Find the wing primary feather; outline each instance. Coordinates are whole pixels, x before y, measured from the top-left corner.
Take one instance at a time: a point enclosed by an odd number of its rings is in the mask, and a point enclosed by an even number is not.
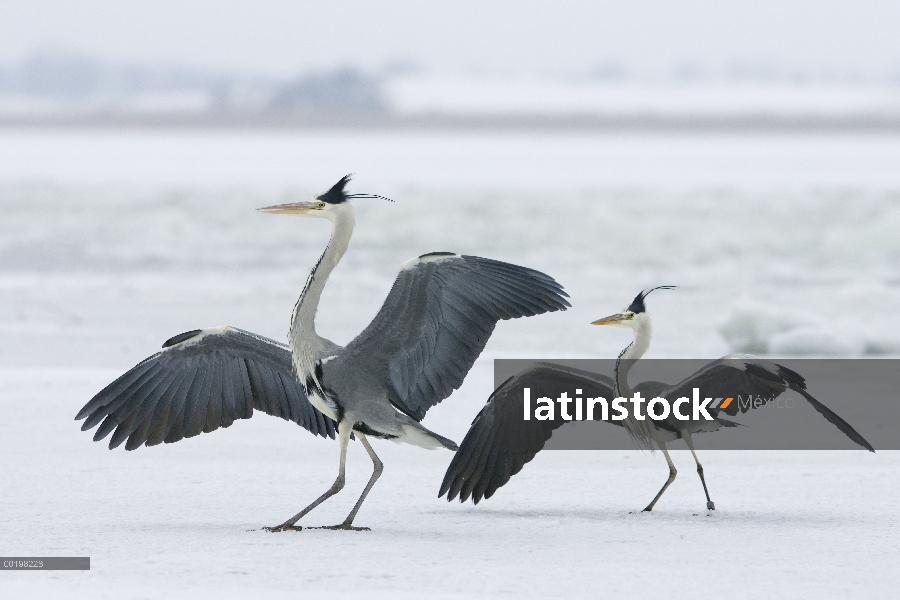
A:
[[[171,404],[172,396],[177,395],[182,383],[188,377],[186,372],[182,371],[177,373],[173,380],[165,390],[161,390],[152,406],[152,410],[141,411],[136,420],[134,429],[128,433],[128,438],[125,447],[127,451],[134,450],[145,442],[151,434],[157,421]]]
[[[874,453],[875,451],[869,442],[844,420],[812,396],[805,390],[797,386],[792,386],[793,389],[802,395],[813,407],[817,411],[828,421],[834,425],[850,439],[867,450]]]
[[[156,364],[149,369],[141,373],[138,378],[134,380],[116,396],[109,399],[105,404],[101,402],[95,403],[109,386],[95,396],[78,414],[82,415],[89,406],[95,407],[92,413],[82,425],[81,430],[85,431],[90,429],[106,416],[115,412],[121,405],[127,401],[144,385],[160,372],[160,365]],[[133,388],[135,389],[130,393],[126,393]],[[104,434],[100,439],[106,435]]]
[[[243,385],[242,379],[239,370],[239,358],[232,358],[222,365],[223,370],[222,377],[222,396],[221,427],[226,428],[230,426],[238,417],[236,408],[237,402],[237,387]]]
[[[504,459],[508,456],[508,452],[499,441],[503,439],[509,426],[515,423],[507,419],[501,419],[499,423],[495,420],[493,429],[490,436],[491,442],[481,467],[478,471],[477,477],[472,477],[470,487],[474,504],[480,501],[486,489],[494,477],[498,475],[497,467],[505,463]]]
[[[241,358],[238,362],[238,369],[240,374],[241,384],[241,394],[239,397],[243,402],[236,405],[236,409],[240,409],[236,414],[241,418],[249,418],[252,416],[254,403],[252,385],[249,373],[249,367],[246,359]]]
[[[132,407],[132,413],[134,417],[132,428],[124,432],[126,436],[131,436],[155,410],[158,405],[165,400],[166,395],[170,389],[175,389],[183,374],[182,372],[176,371],[161,374],[159,383],[155,386],[153,390],[146,394],[143,399]]]
[[[210,386],[210,392],[206,412],[206,418],[203,426],[201,432],[206,433],[212,432],[220,427],[222,420],[225,382],[224,371],[227,363],[218,361],[214,361],[212,368],[212,378]]]
[[[127,432],[133,425],[137,416],[137,412],[133,412],[130,416],[117,426],[116,429],[111,438],[108,446],[110,450],[113,450],[126,440],[127,436]]]
[[[262,374],[260,365],[253,361],[246,361],[247,370],[251,383],[251,389],[253,393],[253,408],[271,415],[271,410],[268,405],[268,395]]]
[[[156,360],[161,354],[157,353],[137,365],[105,387],[83,406],[74,419],[79,420],[84,418],[98,409],[108,404],[126,390],[138,379],[146,374],[149,370],[158,368],[158,364]]]
[[[481,461],[481,457],[489,448],[489,427],[485,427],[487,421],[480,421],[480,427],[473,431],[471,448],[465,457],[461,457],[458,451],[454,458],[454,462],[460,457],[460,461],[456,463],[457,473],[449,490],[448,500],[458,495],[461,503],[469,497],[465,490],[467,482],[475,473]]]
[[[148,447],[157,445],[163,442],[168,431],[171,418],[173,417],[173,409],[176,414],[183,404],[185,397],[189,391],[193,381],[195,373],[195,369],[188,369],[184,371],[183,377],[177,389],[172,393],[169,401],[165,403],[165,409],[160,413],[154,415],[154,423],[148,436],[144,443]]]
[[[185,421],[190,419],[190,411],[192,411],[203,388],[204,372],[199,366],[194,368],[190,386],[186,394],[182,397],[176,399],[177,404],[173,408],[170,413],[169,424],[164,439],[164,443],[173,443],[184,438],[183,430]]]
[[[115,411],[110,412],[96,432],[93,439],[97,441],[104,438],[111,432],[119,427],[122,423],[126,422],[129,415],[134,416],[134,408],[156,388],[165,381],[165,373],[160,373],[158,378],[149,378],[143,383],[138,388],[133,394],[129,396],[124,394],[117,400],[118,407]],[[117,442],[112,448],[119,445]]]
[[[188,401],[185,405],[183,419],[179,439],[193,437],[197,435],[201,432],[206,420],[206,409],[208,402],[212,380],[212,375],[209,365],[205,365],[198,374],[200,384],[196,395],[189,396]]]
[[[124,422],[124,420],[138,412],[148,399],[152,398],[167,387],[171,382],[174,373],[166,370],[160,370],[153,378],[149,379],[128,396],[123,395],[125,399],[111,414],[118,423]]]

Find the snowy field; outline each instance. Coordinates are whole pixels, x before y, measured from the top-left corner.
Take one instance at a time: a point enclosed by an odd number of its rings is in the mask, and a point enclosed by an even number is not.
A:
[[[337,473],[337,445],[266,415],[173,445],[112,453],[81,431],[72,416],[95,392],[179,331],[227,323],[283,340],[292,304],[327,238],[327,224],[254,213],[255,207],[307,197],[355,170],[352,191],[385,194],[398,202],[358,201],[358,227],[348,254],[330,281],[318,314],[321,334],[345,344],[374,316],[402,261],[424,252],[448,250],[518,262],[552,274],[570,291],[572,310],[501,325],[460,391],[430,412],[424,425],[459,442],[491,389],[493,357],[614,357],[630,338],[627,331],[601,331],[586,324],[623,307],[641,288],[666,284],[680,287],[647,300],[655,321],[652,357],[715,357],[735,349],[777,356],[898,357],[900,348],[900,136],[826,135],[292,133],[0,131],[0,423],[0,544],[3,556],[91,555],[91,572],[3,572],[0,598],[243,598],[264,590],[267,597],[814,597],[893,598],[900,582],[897,497],[900,452],[708,452],[701,455],[717,510],[709,516],[689,453],[674,453],[681,474],[652,514],[638,514],[667,477],[663,457],[639,452],[543,452],[493,498],[475,507],[435,498],[451,454],[378,443],[386,470],[356,520],[372,532],[307,531],[274,535],[252,529],[279,523],[324,491]],[[358,444],[350,446],[347,489],[306,518],[312,526],[342,521],[368,477],[370,463]]]

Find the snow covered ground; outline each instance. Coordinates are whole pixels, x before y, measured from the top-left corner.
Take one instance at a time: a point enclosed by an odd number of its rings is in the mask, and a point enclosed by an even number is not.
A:
[[[225,323],[283,339],[291,307],[327,236],[326,224],[253,213],[254,207],[307,196],[355,169],[353,190],[392,195],[398,202],[359,201],[359,224],[347,256],[329,283],[319,315],[322,334],[344,344],[372,318],[403,260],[426,251],[450,250],[514,261],[549,272],[567,287],[574,305],[568,312],[502,324],[459,392],[429,413],[425,425],[459,442],[492,387],[492,357],[613,357],[629,340],[625,331],[601,331],[586,324],[626,305],[640,288],[670,283],[680,287],[647,302],[655,320],[654,357],[713,357],[754,344],[758,351],[806,356],[898,356],[900,345],[900,136],[784,135],[298,133],[5,132],[0,133],[0,537],[3,555],[90,555],[91,572],[3,572],[0,597],[243,598],[261,590],[268,596],[519,597],[893,597],[900,581],[896,496],[900,478],[897,452],[707,452],[701,456],[718,510],[710,516],[689,455],[674,456],[682,472],[652,515],[638,513],[667,477],[663,458],[635,452],[544,452],[490,500],[474,507],[435,498],[451,454],[379,443],[387,469],[358,517],[374,531],[361,533],[314,531],[276,535],[250,530],[280,522],[321,493],[336,476],[337,446],[266,415],[169,446],[110,452],[80,431],[73,414],[100,388],[181,330]],[[346,491],[308,516],[310,525],[332,524],[344,518],[368,476],[369,459],[353,444]]]
[[[702,458],[717,511],[707,515],[703,493],[688,452],[674,453],[681,474],[652,514],[639,513],[668,475],[662,457],[634,452],[545,452],[491,499],[473,507],[435,498],[450,453],[380,443],[377,447],[387,469],[357,519],[372,532],[306,531],[272,535],[257,528],[279,523],[327,488],[336,474],[337,444],[310,436],[295,426],[264,416],[177,444],[127,453],[91,443],[71,419],[84,400],[117,373],[107,370],[24,370],[0,370],[5,420],[0,427],[3,488],[0,535],[5,554],[91,556],[90,572],[3,572],[3,598],[38,598],[455,597],[718,597],[893,598],[900,581],[898,557],[897,452],[706,452]],[[306,518],[311,525],[329,525],[342,521],[368,477],[370,463],[358,443],[351,446],[347,489]],[[465,429],[463,419],[428,418],[428,425],[459,440]],[[474,380],[486,391],[489,373],[483,367]]]

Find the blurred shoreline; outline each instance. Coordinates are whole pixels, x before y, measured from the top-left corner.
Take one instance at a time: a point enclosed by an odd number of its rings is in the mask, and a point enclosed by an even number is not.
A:
[[[467,114],[461,115],[439,114],[408,115],[400,114],[261,114],[204,112],[178,114],[109,114],[0,117],[0,131],[23,129],[79,129],[122,130],[137,129],[170,130],[176,129],[247,130],[445,131],[609,132],[792,132],[813,133],[849,132],[894,134],[900,131],[900,115],[616,115],[576,114],[555,115],[541,114]]]
[[[578,76],[557,74],[524,75],[430,71],[396,66],[372,72],[350,67],[305,72],[289,78],[212,71],[176,65],[121,65],[64,53],[38,52],[16,64],[0,65],[0,131],[14,128],[311,130],[414,131],[580,131],[867,132],[900,132],[900,82],[895,76],[741,69],[706,74],[684,69],[654,76],[608,68]]]

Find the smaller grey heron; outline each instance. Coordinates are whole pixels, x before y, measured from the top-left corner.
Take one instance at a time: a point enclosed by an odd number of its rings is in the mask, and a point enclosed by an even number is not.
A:
[[[181,333],[165,342],[162,350],[138,364],[94,396],[74,417],[85,420],[82,431],[99,425],[93,439],[97,442],[111,433],[110,450],[124,443],[126,450],[172,442],[231,425],[235,420],[251,418],[255,409],[296,423],[314,434],[334,438],[337,430],[340,452],[338,477],[326,492],[290,519],[266,530],[277,532],[301,529],[296,522],[344,487],[346,456],[351,434],[360,441],[373,463],[373,473],[346,520],[327,529],[361,530],[352,524],[362,504],[384,467],[368,441],[368,436],[428,448],[458,449],[455,443],[420,424],[427,411],[459,388],[499,321],[564,310],[569,306],[562,286],[546,274],[528,268],[489,259],[446,252],[427,253],[404,262],[379,312],[368,326],[344,347],[317,334],[314,321],[326,282],[348,248],[355,224],[354,198],[384,198],[373,194],[348,194],[345,190],[349,175],[309,201],[265,207],[262,212],[328,220],[333,235],[304,285],[291,316],[287,345],[232,327],[214,327]]]
[[[630,398],[637,392],[646,398],[663,398],[671,410],[656,414],[669,414],[665,420],[637,420],[632,413],[624,420],[609,420],[612,424],[624,426],[638,446],[653,450],[654,443],[662,452],[669,466],[669,477],[644,511],[651,511],[678,474],[665,444],[682,438],[692,453],[710,510],[716,509],[708,491],[703,469],[695,451],[692,435],[739,425],[720,415],[732,416],[760,405],[732,403],[724,408],[708,408],[712,421],[701,418],[676,419],[672,407],[676,399],[689,396],[698,387],[704,397],[753,396],[771,399],[790,389],[804,397],[814,409],[855,443],[872,452],[874,448],[844,420],[808,393],[804,377],[781,365],[749,355],[729,355],[712,362],[675,385],[646,380],[630,388],[627,377],[630,370],[649,348],[652,330],[650,315],[646,312],[645,297],[655,289],[670,289],[674,286],[661,286],[640,292],[628,307],[613,315],[594,321],[593,325],[628,327],[633,331],[633,341],[618,355],[613,378],[579,369],[551,363],[535,363],[507,380],[496,389],[475,419],[447,470],[438,497],[446,494],[449,502],[458,495],[462,503],[471,497],[476,505],[482,498],[489,498],[541,450],[557,428],[569,422],[559,414],[548,420],[524,420],[522,414],[522,389],[529,387],[533,397],[556,395],[561,390],[580,389],[585,397]]]

